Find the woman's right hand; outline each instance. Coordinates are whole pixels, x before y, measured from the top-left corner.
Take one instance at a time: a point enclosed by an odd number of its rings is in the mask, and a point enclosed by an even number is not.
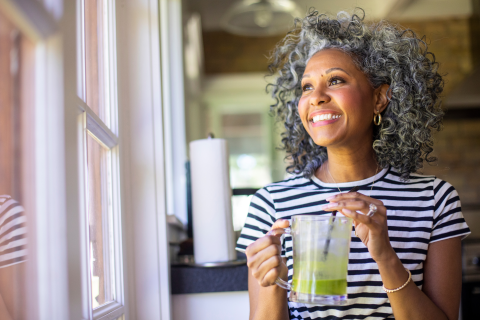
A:
[[[247,264],[252,275],[256,279],[260,286],[267,287],[275,284],[277,277],[287,280],[288,274],[288,269],[281,256],[282,247],[281,246],[281,235],[265,235],[248,246],[246,250]],[[273,224],[271,229],[286,228],[290,225],[288,220],[280,219]]]

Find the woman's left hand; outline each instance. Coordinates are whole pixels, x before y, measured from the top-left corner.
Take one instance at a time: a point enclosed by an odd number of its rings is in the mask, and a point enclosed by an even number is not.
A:
[[[387,210],[382,201],[366,196],[358,192],[350,192],[348,193],[343,193],[327,198],[330,203],[323,206],[322,209],[326,211],[332,211],[336,210],[345,216],[353,219],[357,235],[367,247],[371,256],[376,262],[389,260],[396,257],[396,254],[391,246],[388,234],[387,217]],[[369,204],[373,204],[377,207],[377,211],[369,218],[366,214],[370,211]]]

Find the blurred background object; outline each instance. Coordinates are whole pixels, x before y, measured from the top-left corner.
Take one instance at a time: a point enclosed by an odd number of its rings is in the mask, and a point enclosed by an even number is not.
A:
[[[242,0],[233,4],[223,16],[220,23],[223,28],[229,32],[240,35],[249,36],[263,36],[283,34],[287,32],[292,23],[293,19],[303,15],[295,1],[287,0]]]
[[[196,65],[195,80],[187,74],[185,89],[185,114],[187,142],[201,138],[211,131],[228,141],[230,150],[230,177],[234,195],[232,199],[234,229],[240,231],[247,214],[250,200],[255,190],[271,182],[286,178],[284,154],[279,148],[282,125],[276,124],[270,113],[269,106],[274,102],[265,91],[266,84],[273,79],[264,78],[268,71],[268,58],[276,45],[285,35],[280,29],[292,29],[293,20],[283,22],[284,13],[277,18],[273,5],[283,1],[200,0],[184,0],[183,7],[187,43],[191,42],[192,18],[201,29],[195,32],[198,53],[194,56],[190,52],[185,55],[185,65]],[[465,217],[472,231],[470,238],[480,238],[480,70],[480,35],[480,0],[349,0],[327,1],[315,0],[292,0],[290,13],[299,12],[302,18],[311,6],[323,13],[335,14],[341,10],[351,12],[356,7],[364,8],[366,21],[386,19],[416,32],[419,37],[425,36],[429,49],[440,63],[439,72],[445,76],[445,89],[443,93],[443,106],[446,112],[443,131],[434,133],[435,141],[434,154],[439,159],[435,165],[425,165],[420,173],[437,176],[452,183],[459,192]],[[278,33],[268,30],[268,25],[276,26],[273,22],[283,21]],[[262,12],[268,5],[271,9],[269,15]],[[475,283],[468,288],[480,285]]]
[[[195,33],[199,46],[197,55],[193,56],[189,50],[185,57],[185,65],[190,65],[194,59],[197,70],[195,81],[187,76],[185,106],[187,142],[204,137],[207,132],[212,131],[229,141],[232,188],[259,188],[270,182],[281,180],[285,177],[284,153],[276,149],[280,145],[279,134],[282,129],[269,114],[269,106],[273,102],[265,90],[268,79],[264,78],[268,71],[268,57],[275,46],[283,37],[285,33],[275,34],[261,31],[262,27],[256,24],[256,32],[238,32],[225,25],[225,19],[236,12],[248,12],[249,16],[239,14],[236,18],[249,25],[255,25],[255,12],[270,5],[272,16],[276,9],[272,7],[285,1],[247,1],[185,0],[184,7],[187,39],[191,39],[191,19],[202,28]],[[420,38],[425,34],[429,49],[440,63],[440,73],[445,75],[444,106],[446,113],[443,132],[435,133],[435,155],[439,160],[435,166],[426,165],[423,174],[433,174],[452,183],[460,193],[467,220],[472,227],[473,235],[480,237],[480,179],[476,179],[480,173],[480,100],[478,85],[480,74],[473,71],[480,66],[480,17],[479,0],[446,1],[442,0],[377,0],[353,1],[349,0],[329,1],[299,0],[290,2],[292,12],[300,12],[302,17],[311,6],[320,11],[332,14],[342,10],[351,11],[357,6],[364,9],[366,20],[375,21],[387,19],[416,32]],[[232,199],[235,229],[240,229],[249,200],[246,194]],[[282,23],[287,30],[293,26],[292,18],[289,23]]]

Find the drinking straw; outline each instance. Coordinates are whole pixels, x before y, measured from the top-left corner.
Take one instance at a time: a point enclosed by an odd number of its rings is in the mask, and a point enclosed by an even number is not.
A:
[[[331,239],[331,234],[333,230],[334,226],[335,217],[336,217],[337,212],[336,210],[332,212],[332,217],[331,222],[329,225],[327,236],[327,239],[324,247],[323,254],[323,260],[325,261],[328,254],[329,247]],[[353,192],[355,192],[359,190],[359,187],[357,186],[353,187],[348,193]]]

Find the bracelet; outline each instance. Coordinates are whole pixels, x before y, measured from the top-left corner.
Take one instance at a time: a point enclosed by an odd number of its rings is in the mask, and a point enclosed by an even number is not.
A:
[[[383,284],[383,290],[387,293],[392,293],[398,291],[402,289],[410,283],[412,277],[411,273],[409,269],[405,268],[409,275],[407,281],[401,286],[395,289],[387,289]]]

